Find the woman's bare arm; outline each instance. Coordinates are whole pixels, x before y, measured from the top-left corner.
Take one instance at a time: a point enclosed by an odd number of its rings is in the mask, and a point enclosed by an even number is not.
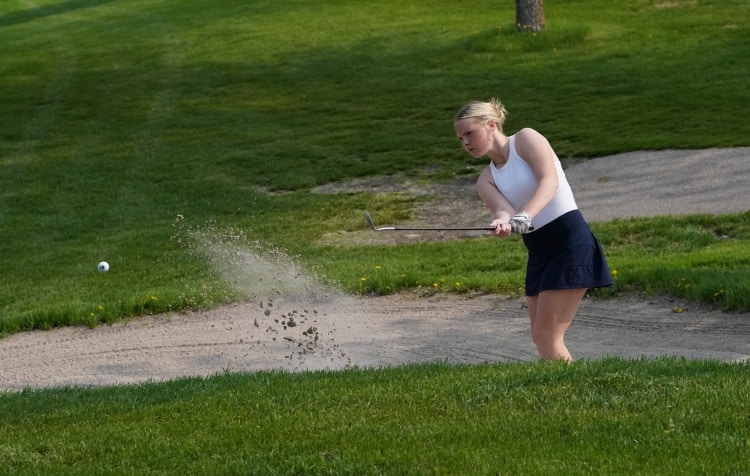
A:
[[[554,162],[555,154],[547,139],[538,132],[527,127],[516,133],[515,146],[518,153],[529,165],[538,181],[537,187],[530,200],[522,209],[532,217],[536,215],[551,201],[558,189],[559,184]]]

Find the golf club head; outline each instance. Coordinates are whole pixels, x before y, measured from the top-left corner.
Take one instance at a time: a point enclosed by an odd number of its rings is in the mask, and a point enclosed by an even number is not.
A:
[[[368,224],[373,231],[394,231],[397,229],[394,227],[379,227],[381,228],[376,227],[372,218],[369,212],[367,211],[364,212],[365,218]]]
[[[373,220],[369,212],[367,211],[364,212],[365,219],[372,230],[376,230],[376,228]]]

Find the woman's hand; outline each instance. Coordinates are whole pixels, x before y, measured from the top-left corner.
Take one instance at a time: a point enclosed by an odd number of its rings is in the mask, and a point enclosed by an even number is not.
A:
[[[519,234],[524,234],[534,229],[531,225],[531,218],[525,211],[521,211],[521,212],[512,217],[509,222],[512,232]]]
[[[492,231],[493,236],[502,238],[510,236],[512,230],[507,218],[503,219],[496,219],[489,225],[496,228]]]

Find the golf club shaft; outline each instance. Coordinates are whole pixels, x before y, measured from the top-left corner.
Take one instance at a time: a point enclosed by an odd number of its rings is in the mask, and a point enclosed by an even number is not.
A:
[[[478,226],[456,227],[399,227],[395,226],[387,227],[376,227],[372,218],[369,212],[365,211],[365,218],[372,230],[377,231],[474,231],[472,230],[490,231],[495,229],[495,227],[489,226]]]
[[[487,226],[461,227],[398,227],[395,226],[391,227],[384,227],[376,228],[375,231],[467,231],[478,230],[490,231],[495,229],[495,227]]]

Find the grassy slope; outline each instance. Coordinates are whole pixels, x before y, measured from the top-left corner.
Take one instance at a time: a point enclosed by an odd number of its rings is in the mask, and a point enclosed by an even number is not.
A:
[[[212,305],[238,296],[184,239],[185,227],[215,229],[219,240],[233,228],[282,248],[356,292],[376,262],[351,262],[351,256],[377,254],[405,269],[410,254],[424,257],[405,282],[372,288],[379,293],[445,279],[499,292],[515,292],[521,266],[494,278],[482,270],[482,256],[496,253],[496,242],[459,243],[392,250],[318,247],[314,241],[328,231],[362,229],[361,209],[377,206],[384,219],[409,216],[409,200],[363,195],[321,196],[308,193],[308,187],[344,178],[399,172],[434,181],[467,171],[468,159],[456,146],[449,118],[468,99],[500,95],[511,110],[508,130],[529,125],[548,135],[562,157],[595,155],[638,149],[745,145],[750,127],[742,110],[748,66],[747,26],[737,21],[748,6],[743,2],[658,3],[638,0],[615,6],[600,0],[547,5],[549,31],[537,36],[514,34],[512,4],[470,8],[451,2],[218,2],[78,2],[5,3],[0,21],[0,84],[3,113],[0,124],[0,249],[6,278],[0,288],[0,320],[5,330],[117,319],[122,316]],[[613,257],[619,268],[633,269],[638,252]],[[463,269],[446,270],[440,256],[462,256]],[[736,243],[738,277],[746,277],[742,242]],[[100,259],[111,261],[113,271],[102,277],[93,270]],[[715,292],[740,281],[717,279],[708,286]],[[632,284],[671,292],[670,286],[641,280]],[[512,247],[510,263],[521,263],[519,247]],[[265,195],[256,187],[296,193]],[[746,218],[730,218],[738,228]],[[728,307],[749,308],[733,300]]]
[[[238,236],[271,240],[355,290],[378,263],[389,274],[376,289],[386,291],[408,271],[405,287],[463,276],[488,289],[515,290],[523,259],[511,242],[501,245],[503,273],[491,273],[477,261],[498,255],[497,242],[479,241],[391,248],[323,248],[313,243],[328,231],[362,229],[360,210],[373,205],[395,217],[408,217],[409,201],[363,195],[322,197],[306,193],[307,187],[337,179],[398,171],[432,180],[466,172],[466,159],[456,146],[448,118],[468,99],[500,95],[511,108],[510,130],[529,124],[547,133],[562,156],[593,156],[626,150],[746,145],[750,125],[744,119],[748,56],[747,2],[566,1],[546,4],[550,32],[534,37],[513,35],[510,3],[469,7],[455,2],[147,1],[72,0],[27,2],[5,1],[0,7],[0,256],[4,267],[0,287],[0,319],[5,330],[109,319],[178,307],[207,305],[235,297],[186,239],[190,228],[206,230],[231,243]],[[427,366],[330,374],[279,374],[231,375],[112,389],[63,389],[0,395],[0,472],[23,474],[409,473],[646,474],[740,474],[747,468],[747,365],[665,360],[653,362],[579,362],[572,367],[534,364],[465,367]],[[637,220],[597,226],[623,284],[674,292],[702,287],[710,300],[717,291],[748,296],[747,214],[711,218]],[[106,277],[93,271],[100,258],[114,265]],[[257,185],[296,193],[270,196],[254,190]],[[732,241],[717,238],[729,230]]]

